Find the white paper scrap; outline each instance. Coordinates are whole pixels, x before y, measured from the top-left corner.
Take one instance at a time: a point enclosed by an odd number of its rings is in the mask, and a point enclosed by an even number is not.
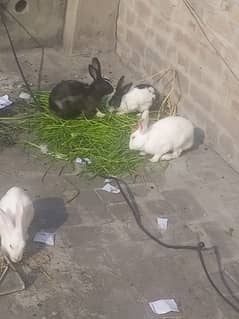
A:
[[[48,154],[48,146],[45,144],[41,144],[39,147],[41,152],[44,154]]]
[[[80,165],[85,164],[91,164],[92,163],[90,159],[88,158],[81,158],[79,157],[75,159],[75,163],[78,164],[82,164]]]
[[[177,305],[174,299],[163,299],[158,301],[150,302],[149,304],[152,310],[155,314],[165,314],[171,312],[179,312],[178,306]]]
[[[168,218],[166,218],[158,217],[157,220],[157,224],[158,224],[160,229],[163,230],[167,230],[168,224]]]
[[[19,98],[26,100],[29,100],[31,98],[30,94],[23,92],[21,92],[19,96]]]
[[[116,187],[110,184],[111,183],[107,183],[104,185],[105,186],[100,189],[102,190],[110,193],[119,194],[120,192],[120,190]]]
[[[0,96],[0,109],[2,109],[12,104],[13,102],[9,100],[9,99],[8,95],[3,95],[5,96]]]
[[[37,233],[36,234],[33,240],[35,242],[43,243],[49,246],[54,246],[55,242],[55,233],[50,233],[43,231],[41,231]]]

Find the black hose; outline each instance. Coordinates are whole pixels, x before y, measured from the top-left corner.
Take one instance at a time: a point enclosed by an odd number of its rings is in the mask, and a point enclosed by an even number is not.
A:
[[[5,20],[5,16],[2,10],[4,8],[1,4],[0,14],[1,16],[1,20],[6,32],[10,45],[12,52],[16,62],[18,68],[22,78],[25,84],[28,91],[35,103],[39,110],[40,110],[40,105],[31,88],[26,78],[20,63],[14,46],[13,41],[9,32],[8,27]]]
[[[38,80],[37,87],[39,91],[41,87],[42,73],[43,69],[45,52],[45,48],[39,40],[34,36],[32,34],[14,15],[7,9],[8,8],[1,4],[0,3],[0,7],[17,23],[32,40],[36,43],[37,47],[41,48],[41,54],[40,65],[38,75]]]
[[[222,270],[218,248],[215,246],[211,248],[205,248],[205,244],[203,242],[199,242],[198,244],[193,246],[187,245],[176,245],[168,244],[160,240],[144,227],[141,217],[139,208],[137,204],[134,196],[130,188],[126,182],[119,178],[112,176],[107,177],[107,179],[114,180],[121,192],[121,193],[132,212],[135,218],[137,224],[142,231],[150,238],[158,244],[166,248],[178,250],[190,250],[198,252],[199,259],[205,274],[207,278],[211,285],[220,297],[238,313],[239,313],[239,307],[230,301],[220,290],[214,282],[209,273],[206,266],[203,254],[203,251],[213,250],[216,256],[217,261],[219,270],[220,276],[226,288],[231,296],[235,301],[239,303],[239,299],[235,296],[232,290],[227,282]],[[126,188],[127,194],[126,193],[121,185],[122,184]]]

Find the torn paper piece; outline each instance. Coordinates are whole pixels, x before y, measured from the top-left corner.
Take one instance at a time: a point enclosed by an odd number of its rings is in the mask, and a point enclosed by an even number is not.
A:
[[[165,231],[166,229],[167,231],[168,223],[168,219],[166,218],[158,217],[157,220],[157,224],[158,224],[160,229]]]
[[[19,96],[19,98],[26,100],[29,100],[31,98],[30,94],[23,92],[21,92]]]
[[[86,164],[91,164],[92,163],[90,159],[88,158],[76,158],[75,161],[76,164],[81,164],[79,165]]]
[[[116,187],[110,184],[111,183],[107,183],[104,185],[105,186],[100,189],[102,190],[110,193],[119,194],[120,192],[120,190]]]
[[[39,146],[41,153],[46,154],[48,154],[48,146],[46,144],[42,144]]]
[[[9,100],[9,99],[8,95],[3,95],[5,96],[0,96],[0,109],[2,109],[12,104],[13,102]]]
[[[150,306],[152,310],[155,314],[160,314],[158,315],[165,314],[171,312],[179,312],[178,307],[174,299],[164,299],[149,303]]]
[[[35,242],[43,243],[49,246],[54,246],[55,242],[55,233],[50,233],[42,231],[41,231],[37,233],[36,234],[33,240]]]

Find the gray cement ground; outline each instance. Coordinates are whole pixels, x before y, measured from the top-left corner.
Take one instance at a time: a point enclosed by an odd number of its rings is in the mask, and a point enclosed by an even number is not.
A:
[[[106,194],[98,189],[104,184],[102,179],[90,181],[77,177],[68,169],[59,177],[60,166],[56,164],[51,167],[44,179],[42,178],[49,164],[45,159],[39,159],[17,147],[4,149],[0,157],[0,193],[3,194],[10,186],[17,185],[26,188],[35,200],[36,216],[32,229],[32,233],[41,228],[56,231],[56,247],[41,247],[30,242],[27,248],[26,257],[20,269],[28,287],[22,292],[0,298],[1,318],[7,319],[54,318],[65,319],[86,318],[99,319],[140,318],[149,319],[158,318],[197,319],[235,319],[239,316],[218,297],[207,281],[195,253],[168,250],[158,246],[146,237],[138,228],[133,217],[121,195]],[[185,244],[193,244],[202,239],[208,245],[217,244],[220,248],[224,271],[237,296],[239,292],[239,238],[238,215],[239,199],[238,194],[239,176],[216,153],[202,144],[198,149],[188,152],[168,165],[150,164],[131,186],[141,210],[145,224],[156,236],[170,243]],[[60,79],[60,73],[71,77],[78,67],[77,57],[72,59],[73,65],[67,57],[58,62],[56,53],[50,52],[51,63],[47,63],[48,82],[52,84],[54,79]],[[153,315],[147,302],[165,298],[175,298],[180,308],[180,313],[161,316]],[[212,254],[208,252],[206,259],[210,272],[222,291],[226,293],[220,281],[215,260]],[[115,57],[106,56],[105,61],[113,68],[117,79],[121,72],[122,68]],[[165,216],[170,220],[167,232],[160,233],[156,221],[157,216]],[[13,66],[8,63],[9,69],[1,70],[7,74],[17,77]],[[79,189],[81,193],[74,201],[68,202]],[[34,54],[30,53],[25,58],[33,58]],[[10,58],[5,56],[5,63]],[[8,279],[11,285],[10,273]]]

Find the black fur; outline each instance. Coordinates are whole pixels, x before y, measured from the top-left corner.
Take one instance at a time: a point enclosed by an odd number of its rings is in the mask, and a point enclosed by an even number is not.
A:
[[[148,84],[138,84],[140,85],[136,85],[135,87],[140,89],[149,88],[147,87],[152,87],[152,85]]]
[[[149,87],[153,88],[155,93],[155,97],[153,101],[152,106],[150,108],[151,111],[155,111],[159,109],[160,105],[160,95],[157,89],[152,86],[153,85],[147,84],[140,84],[136,86],[136,88],[141,89],[149,88]]]
[[[115,92],[111,99],[109,101],[109,105],[114,107],[117,108],[120,106],[122,98],[128,92],[132,86],[132,83],[131,83],[124,85],[124,76],[122,76],[119,80],[117,84]]]
[[[94,116],[97,112],[97,108],[99,105],[101,100],[104,96],[109,94],[113,92],[113,88],[111,84],[107,80],[102,77],[101,72],[101,68],[99,60],[96,58],[92,58],[92,64],[89,65],[89,72],[94,81],[90,85],[82,82],[73,80],[63,81],[56,85],[51,92],[49,98],[49,108],[56,114],[60,117],[64,119],[72,119],[77,117],[83,114],[88,118]]]

